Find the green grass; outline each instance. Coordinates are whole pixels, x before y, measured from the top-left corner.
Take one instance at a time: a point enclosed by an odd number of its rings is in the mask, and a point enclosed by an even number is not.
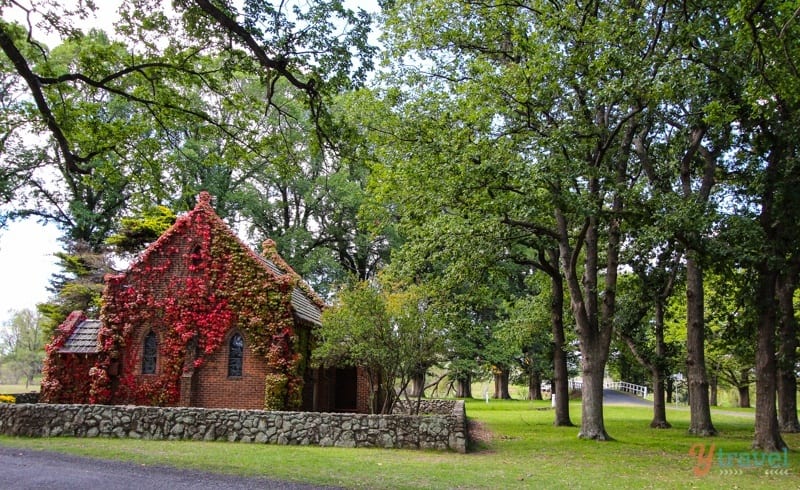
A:
[[[692,470],[696,462],[688,453],[694,443],[714,444],[726,452],[749,452],[753,433],[752,417],[715,414],[714,422],[722,435],[708,440],[687,436],[689,411],[670,409],[667,416],[675,428],[668,430],[648,429],[652,409],[633,407],[607,407],[605,412],[606,428],[615,441],[601,442],[578,440],[576,428],[556,428],[552,426],[553,413],[546,402],[470,400],[467,404],[467,415],[492,431],[493,439],[466,455],[444,452],[398,450],[271,446],[235,443],[174,442],[119,439],[73,439],[69,438],[31,439],[0,437],[1,445],[60,451],[93,457],[126,460],[147,465],[158,464],[251,476],[259,476],[324,485],[335,485],[350,488],[726,488],[799,488],[800,452],[789,452],[790,476],[765,475],[763,470],[748,469],[738,476],[721,475],[717,464],[705,477],[695,477]],[[800,448],[800,435],[784,435],[791,448]],[[579,423],[580,405],[573,402],[571,409],[573,422]]]
[[[0,393],[5,394],[16,394],[32,392],[33,391],[38,392],[40,389],[39,382],[41,381],[37,379],[35,383],[30,385],[26,388],[25,383],[19,384],[0,384]]]

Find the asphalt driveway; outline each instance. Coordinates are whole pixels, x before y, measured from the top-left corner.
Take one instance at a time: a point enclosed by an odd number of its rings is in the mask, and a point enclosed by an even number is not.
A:
[[[646,400],[631,394],[608,389],[604,389],[603,394],[603,403],[609,405],[629,405],[648,406],[652,406],[652,401]]]
[[[314,490],[334,487],[319,487],[260,478],[248,478],[158,466],[147,466],[124,462],[86,458],[52,452],[21,449],[0,445],[0,473],[2,477],[0,487],[18,490],[56,488],[65,490],[78,489],[86,490],[97,489],[109,490],[156,489],[166,488],[178,490],[199,489],[229,490],[250,489]]]

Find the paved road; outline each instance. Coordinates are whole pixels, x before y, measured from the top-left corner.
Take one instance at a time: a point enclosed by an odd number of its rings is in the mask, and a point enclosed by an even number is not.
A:
[[[110,490],[155,489],[185,490],[196,489],[233,490],[246,489],[317,490],[333,487],[321,487],[276,481],[264,478],[248,478],[215,474],[205,472],[156,466],[147,466],[130,463],[86,458],[51,452],[20,449],[0,445],[0,488],[12,488],[16,490],[32,490],[49,488],[67,490],[91,490],[95,489]]]
[[[630,394],[618,391],[608,389],[604,389],[603,400],[604,404],[609,405],[631,405],[652,406],[652,402]]]

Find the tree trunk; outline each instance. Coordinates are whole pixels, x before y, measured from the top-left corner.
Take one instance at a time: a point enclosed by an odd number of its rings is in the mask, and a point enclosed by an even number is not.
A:
[[[665,391],[665,383],[661,373],[658,369],[654,369],[651,371],[652,377],[653,401],[653,418],[650,424],[650,428],[666,429],[671,428],[671,424],[667,421],[666,414]]]
[[[609,350],[611,334],[609,318],[601,319],[598,302],[598,223],[596,217],[588,217],[585,226],[585,254],[582,285],[578,278],[577,262],[574,256],[578,252],[572,250],[569,244],[569,235],[565,217],[557,210],[556,215],[560,232],[560,256],[570,294],[572,312],[574,316],[580,342],[582,378],[582,414],[579,438],[591,439],[604,441],[612,439],[605,430],[603,411],[603,378]],[[607,287],[603,298],[604,318],[614,305],[615,296]],[[616,282],[616,266],[607,265],[606,270],[606,281]],[[613,250],[608,260],[609,264],[614,262]],[[597,185],[594,181],[591,186]]]
[[[494,394],[493,398],[498,399],[511,399],[509,391],[509,369],[506,367],[494,367]]]
[[[698,252],[694,250],[687,250],[686,257],[687,332],[687,372],[690,409],[690,423],[689,432],[694,435],[705,436],[716,435],[717,431],[712,424],[709,401],[709,386],[706,370],[704,353],[705,341],[703,277],[702,269],[697,261]]]
[[[710,390],[709,405],[714,407],[718,406],[718,378],[716,374],[712,374],[710,381]]]
[[[541,373],[531,373],[529,377],[528,388],[528,393],[527,400],[542,400],[541,381],[542,383]]]
[[[575,321],[581,347],[582,387],[582,412],[580,438],[599,440],[611,440],[604,427],[603,402],[603,379],[611,341],[615,311],[621,237],[621,221],[624,209],[623,190],[628,184],[627,164],[634,133],[634,125],[629,124],[620,143],[621,154],[617,155],[614,162],[614,172],[615,190],[606,195],[601,190],[601,180],[596,174],[588,178],[587,189],[589,198],[597,207],[575,223],[569,224],[563,210],[557,207],[555,213],[560,259],[567,287],[570,294],[571,308]],[[600,259],[600,240],[601,228],[606,239],[603,259],[605,263],[602,268],[604,283],[601,290],[598,279],[601,272]],[[582,239],[576,240],[576,247],[572,246],[571,237],[576,228],[581,230]],[[593,154],[590,159],[590,167],[594,167],[599,154]],[[611,197],[611,204],[607,209],[602,202]],[[578,269],[582,269],[582,282],[578,278]],[[583,260],[582,268],[578,265],[581,256]],[[596,115],[603,117],[600,109]]]
[[[424,398],[425,384],[425,374],[423,371],[422,373],[414,375],[411,380],[411,383],[408,395],[412,398]]]
[[[779,280],[777,293],[781,312],[780,341],[778,352],[778,406],[779,426],[781,432],[790,433],[800,432],[800,421],[798,421],[797,406],[796,351],[798,347],[797,330],[797,324],[794,314],[793,296],[796,288],[795,271],[790,271],[786,276],[782,275]]]
[[[776,209],[776,188],[781,180],[780,168],[784,162],[780,144],[772,147],[764,174],[764,186],[761,199],[761,210],[758,221],[764,236],[763,256],[756,265],[758,287],[755,302],[755,309],[757,313],[757,341],[755,361],[756,391],[755,430],[753,448],[765,451],[781,451],[787,447],[781,436],[778,423],[776,401],[778,365],[775,350],[775,342],[778,304],[776,300],[780,263],[774,261],[786,257],[781,241],[778,227],[779,217],[782,210]]]
[[[739,398],[739,402],[738,406],[741,408],[750,408],[751,404],[750,401],[750,397],[749,384],[745,384],[737,387]]]
[[[665,383],[666,399],[666,403],[675,403],[674,394],[674,382],[672,378],[668,378]]]
[[[659,296],[655,303],[655,328],[654,328],[656,348],[655,349],[656,358],[651,367],[653,395],[653,418],[649,427],[663,429],[671,427],[666,417],[665,389],[664,376],[665,371],[664,367],[666,356],[666,345],[664,341],[664,302]]]
[[[556,393],[555,415],[554,426],[574,426],[570,419],[569,406],[569,397],[567,357],[565,350],[565,336],[563,318],[563,309],[564,287],[559,268],[559,249],[550,249],[548,253],[548,261],[551,271],[551,298],[550,311],[553,340],[553,357],[554,377],[550,393]]]
[[[580,438],[606,441],[611,439],[604,427],[603,406],[604,373],[605,361],[595,353],[587,352],[588,349],[582,349],[582,412],[581,429],[578,436]]]
[[[780,434],[778,422],[776,405],[777,375],[777,362],[775,352],[776,308],[775,300],[777,273],[771,270],[768,259],[764,259],[757,269],[759,285],[756,301],[758,314],[756,362],[756,398],[755,431],[753,448],[765,451],[781,451],[787,447]]]
[[[455,394],[456,398],[472,398],[471,385],[471,377],[467,376],[466,379],[457,379],[455,383],[456,385],[456,392]]]

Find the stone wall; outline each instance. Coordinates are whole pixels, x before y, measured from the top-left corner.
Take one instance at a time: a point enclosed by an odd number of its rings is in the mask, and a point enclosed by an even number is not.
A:
[[[448,450],[466,453],[468,434],[463,401],[448,401],[451,410],[445,415],[368,415],[343,413],[283,412],[167,407],[42,404],[0,404],[0,434],[14,436],[37,437],[71,436],[80,437],[124,437],[145,439],[231,441],[293,445],[311,445],[345,447],[369,447]]]
[[[432,399],[421,399],[419,402],[419,414],[426,415],[448,415],[453,414],[454,409],[454,400]],[[413,413],[413,409],[416,408],[417,399],[406,400],[402,399],[395,402],[394,413]],[[460,403],[463,407],[463,402]]]

